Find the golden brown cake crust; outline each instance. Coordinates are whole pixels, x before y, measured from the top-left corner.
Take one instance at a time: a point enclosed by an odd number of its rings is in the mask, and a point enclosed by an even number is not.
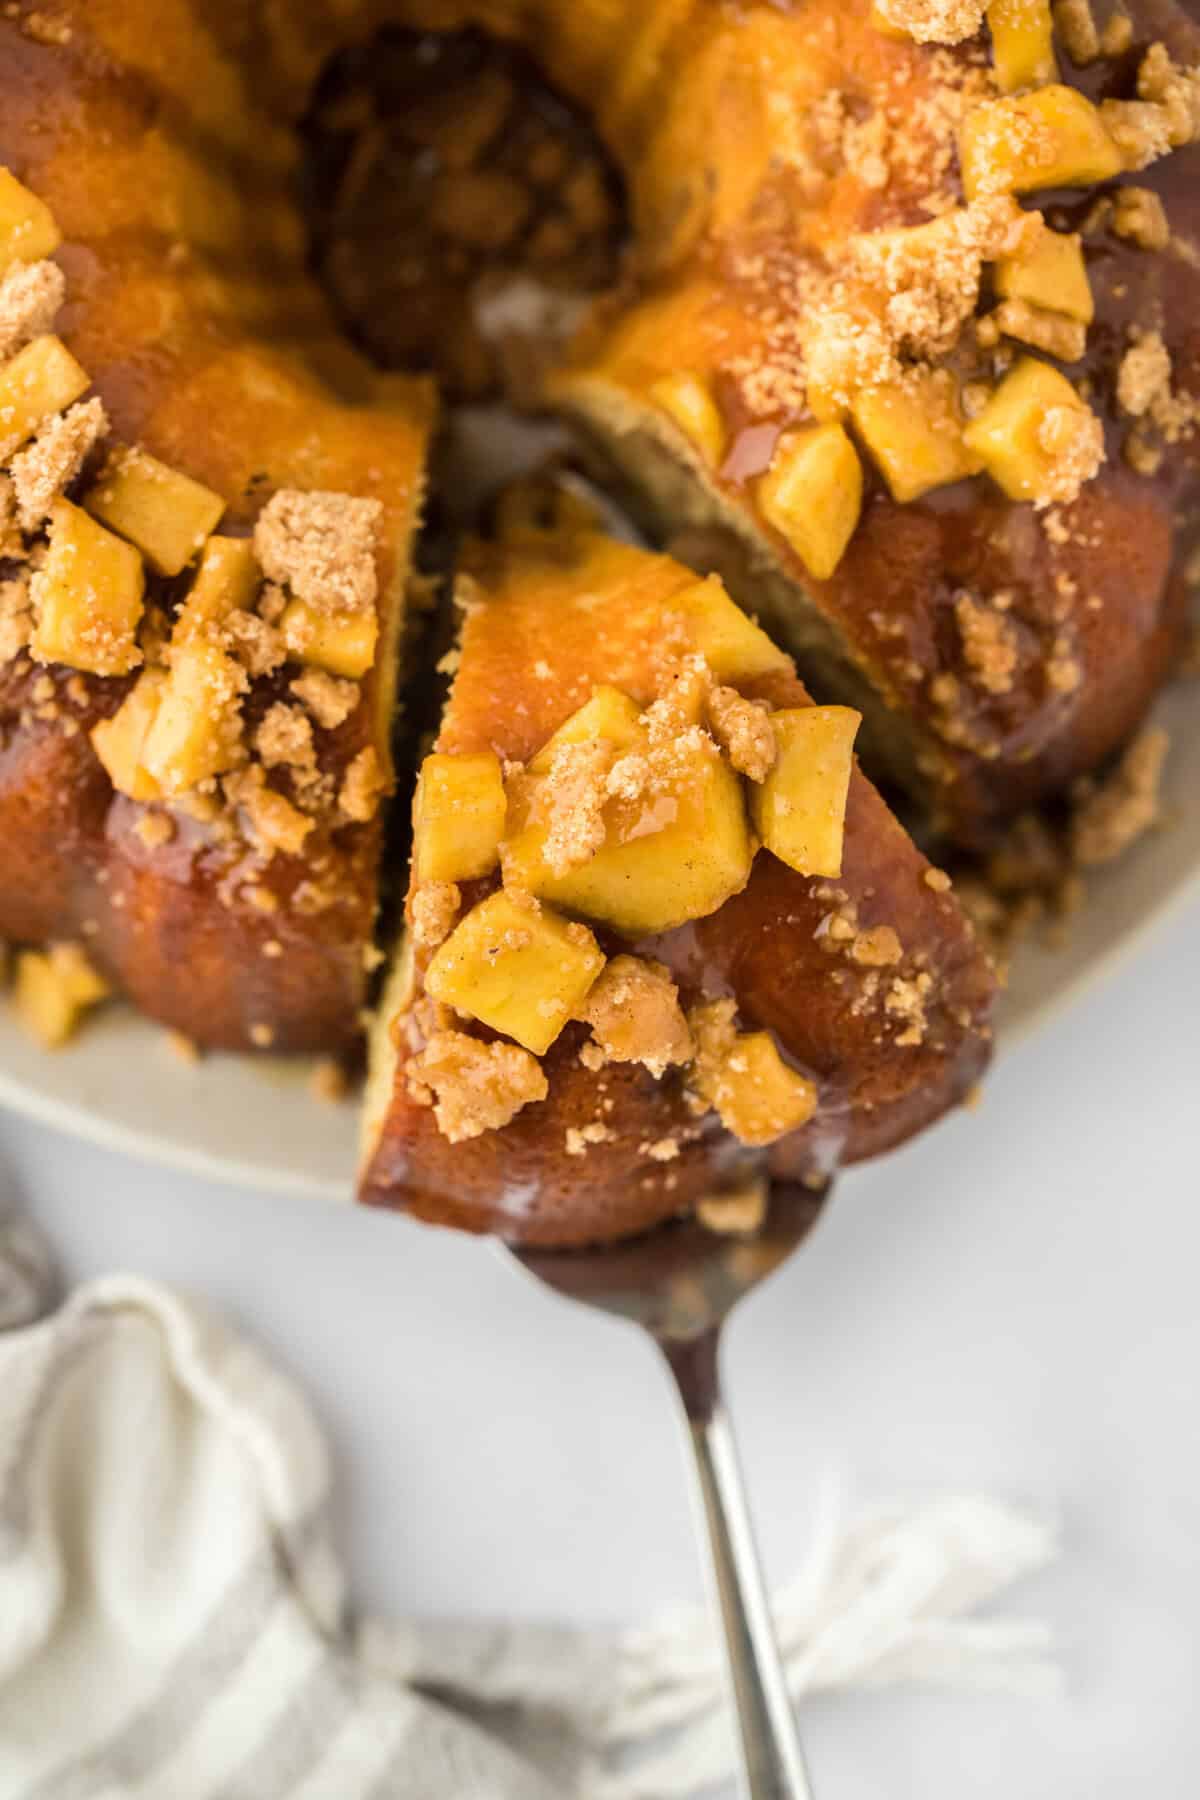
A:
[[[56,258],[68,281],[57,330],[91,376],[118,440],[135,444],[214,489],[227,503],[222,532],[246,534],[272,493],[289,486],[378,498],[384,508],[375,567],[388,660],[401,624],[409,545],[418,510],[432,402],[422,384],[377,376],[341,339],[303,265],[303,228],[285,193],[296,152],[290,136],[263,110],[250,69],[231,66],[190,6],[171,0],[155,8],[153,30],[121,0],[7,9],[0,19],[0,60],[7,95],[0,123],[0,160],[50,205],[65,238]],[[76,938],[140,1008],[204,1045],[334,1051],[358,1036],[375,912],[381,819],[343,820],[309,833],[301,854],[255,857],[242,837],[230,844],[184,815],[174,817],[168,843],[138,829],[146,810],[112,789],[88,741],[90,726],[115,712],[129,682],[76,674],[51,668],[57,697],[39,708],[30,695],[46,673],[20,658],[0,670],[0,834],[9,848],[9,879],[0,882],[0,937],[20,942]],[[368,747],[387,765],[392,675],[367,676],[350,717],[322,737],[322,768],[335,784]],[[271,686],[256,681],[248,712],[262,715]]]
[[[988,1015],[995,985],[956,904],[864,777],[854,774],[848,806],[843,874],[837,881],[803,877],[761,852],[745,889],[708,918],[628,948],[666,964],[686,1001],[733,995],[745,1028],[772,1031],[793,1064],[818,1079],[823,1100],[811,1124],[772,1146],[768,1165],[780,1178],[812,1178],[842,1161],[876,1154],[922,1128],[962,1098],[978,1077],[988,1056]],[[388,1024],[401,1051],[390,1102],[364,1164],[361,1197],[369,1204],[400,1206],[425,1219],[541,1244],[579,1243],[640,1231],[694,1203],[746,1154],[710,1112],[698,1121],[671,1071],[660,1081],[638,1064],[608,1062],[600,1071],[579,1061],[587,1028],[569,1025],[542,1061],[550,1093],[500,1129],[451,1144],[408,1085],[408,1064],[424,1040],[416,1013],[404,1006]],[[663,616],[694,579],[679,563],[586,534],[479,555],[473,562],[459,672],[436,748],[449,753],[494,749],[504,760],[529,758],[601,680],[645,703],[653,699]],[[809,704],[801,684],[787,671],[737,685],[776,708]],[[880,925],[896,932],[898,960],[884,939],[871,936]],[[417,950],[417,981],[429,953]]]

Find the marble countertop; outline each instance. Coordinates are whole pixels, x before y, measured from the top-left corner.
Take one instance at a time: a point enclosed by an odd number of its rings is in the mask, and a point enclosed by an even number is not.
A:
[[[804,1732],[820,1800],[1127,1800],[1134,1791],[1170,1800],[1194,1794],[1200,1746],[1200,1440],[1193,1392],[1200,1355],[1200,908],[1192,905],[1124,968],[1012,1054],[989,1081],[985,1104],[884,1163],[850,1177],[808,1247],[738,1320],[727,1349],[731,1394],[765,1554],[780,1579],[801,1561],[818,1483],[832,1471],[856,1502],[974,1488],[1061,1513],[1066,1547],[1058,1566],[1012,1592],[1010,1610],[1047,1619],[1059,1636],[1069,1692],[1061,1702],[912,1692],[817,1699],[805,1708]],[[4,1114],[0,1133],[7,1174],[54,1237],[73,1277],[124,1268],[174,1280],[228,1310],[303,1380],[329,1427],[340,1466],[343,1537],[359,1603],[377,1612],[634,1618],[701,1592],[684,1476],[665,1381],[650,1348],[628,1329],[556,1302],[519,1278],[489,1246],[348,1208],[219,1187],[130,1162]]]

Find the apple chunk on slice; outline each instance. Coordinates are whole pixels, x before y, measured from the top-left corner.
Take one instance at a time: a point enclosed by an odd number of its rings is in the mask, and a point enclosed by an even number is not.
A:
[[[519,903],[501,889],[472,909],[435,953],[426,972],[426,988],[432,997],[514,1039],[535,1055],[543,1055],[581,1005],[605,964],[605,956],[590,931],[547,910]]]
[[[500,761],[493,751],[468,754],[430,753],[421,766],[414,805],[413,869],[416,881],[460,882],[485,876],[496,866],[506,813],[506,799]]]
[[[862,716],[850,707],[813,707],[777,711],[771,718],[778,746],[777,765],[750,797],[756,826],[766,848],[800,874],[835,878],[841,874],[846,805],[853,764],[853,744]]]
[[[505,885],[527,891],[570,912],[609,926],[631,938],[653,935],[713,913],[744,886],[751,869],[753,846],[741,782],[711,743],[679,756],[669,776],[654,776],[647,790],[631,798],[613,795],[603,805],[604,841],[585,861],[566,869],[552,867],[546,853],[549,835],[544,804],[551,784],[543,750],[530,764],[530,778],[510,807],[510,835],[500,849]],[[612,708],[614,735],[608,740],[635,759],[649,747],[638,718]],[[569,719],[550,744],[585,742]],[[611,707],[604,689],[587,704],[594,710],[599,700]]]

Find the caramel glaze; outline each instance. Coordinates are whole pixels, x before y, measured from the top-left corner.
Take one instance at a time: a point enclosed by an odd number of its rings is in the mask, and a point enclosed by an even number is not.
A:
[[[66,239],[58,254],[69,288],[58,330],[92,376],[119,439],[135,442],[221,492],[229,504],[222,531],[245,533],[271,492],[289,485],[379,496],[386,510],[378,564],[383,642],[398,634],[431,409],[426,389],[398,378],[381,379],[343,344],[305,267],[302,225],[287,188],[294,157],[291,136],[264,114],[251,70],[232,67],[185,0],[156,0],[151,20],[122,0],[75,0],[0,18],[0,61],[6,102],[0,116],[0,159],[51,205]],[[114,793],[88,742],[88,727],[116,710],[129,683],[51,670],[55,701],[35,705],[32,691],[45,672],[20,659],[0,672],[0,841],[7,847],[6,878],[0,879],[0,939],[82,939],[98,965],[148,1014],[210,1046],[336,1051],[358,1035],[374,916],[381,822],[316,826],[299,856],[257,856],[241,834],[229,841],[180,814],[172,843],[151,851],[134,830],[142,808]],[[391,673],[364,681],[362,702],[337,733],[319,733],[321,764],[336,777],[369,742],[387,759],[391,709]],[[245,706],[248,730],[297,669],[256,685]],[[35,11],[69,29],[66,41],[40,42],[26,16]],[[151,584],[168,613],[179,592]]]
[[[875,1155],[922,1129],[962,1098],[987,1062],[993,979],[952,896],[926,883],[927,864],[865,777],[854,774],[847,813],[843,876],[836,883],[804,878],[761,851],[746,888],[709,917],[632,947],[600,932],[605,950],[632,949],[668,963],[684,1001],[733,995],[743,1029],[772,1030],[786,1059],[818,1081],[821,1105],[810,1124],[764,1153],[773,1176],[818,1181],[837,1163]],[[427,956],[417,956],[415,990],[385,1024],[400,1051],[391,1102],[364,1165],[360,1197],[369,1204],[402,1208],[424,1219],[541,1245],[571,1245],[639,1232],[683,1210],[746,1164],[748,1154],[709,1113],[699,1122],[688,1108],[678,1070],[657,1081],[639,1066],[610,1064],[597,1075],[579,1064],[585,1028],[569,1025],[543,1061],[551,1093],[500,1130],[454,1145],[439,1134],[432,1112],[410,1098],[405,1068],[423,1044],[419,978]],[[656,651],[673,596],[695,579],[679,564],[600,537],[582,536],[475,554],[469,566],[481,590],[464,623],[460,665],[436,747],[453,753],[492,748],[503,758],[527,760],[600,681],[615,684],[644,704],[656,696]],[[860,928],[889,923],[905,947],[903,963],[875,975],[821,944],[838,893],[856,903]],[[893,976],[931,975],[926,1028],[920,1044],[898,1045],[906,1021],[886,1011],[885,995]],[[742,692],[781,708],[810,703],[794,673],[780,672],[743,684]],[[566,1132],[600,1119],[614,1135],[577,1158],[566,1153]],[[663,1164],[646,1156],[646,1144],[679,1136],[679,1157]],[[465,906],[483,896],[490,883],[464,891]]]
[[[1184,606],[1179,571],[1196,505],[1196,441],[1170,446],[1157,476],[1135,475],[1121,459],[1130,421],[1115,417],[1115,381],[1129,323],[1163,330],[1179,392],[1200,393],[1200,147],[1180,151],[1123,181],[1161,193],[1181,249],[1151,254],[1101,229],[1088,234],[1085,249],[1098,310],[1083,363],[1061,365],[1072,379],[1086,378],[1107,428],[1108,463],[1071,506],[1057,509],[1066,535],[1046,536],[1041,516],[977,477],[899,507],[869,466],[863,520],[833,580],[818,583],[758,511],[753,488],[784,428],[811,422],[801,394],[773,401],[745,380],[748,364],[798,365],[797,354],[771,347],[781,314],[802,315],[809,278],[851,233],[921,222],[936,152],[925,112],[931,60],[986,63],[986,42],[936,54],[886,37],[869,25],[870,0],[841,0],[836,10],[810,0],[698,12],[711,20],[706,52],[725,69],[723,96],[704,117],[702,165],[718,171],[739,154],[744,203],[714,206],[683,257],[667,258],[596,315],[551,391],[594,430],[645,493],[650,520],[668,532],[678,523],[679,485],[662,496],[625,446],[660,427],[650,391],[657,378],[684,367],[710,380],[727,424],[727,450],[719,470],[694,469],[733,530],[750,529],[826,623],[846,662],[850,698],[874,694],[872,739],[881,769],[915,787],[936,824],[962,843],[985,843],[999,823],[1112,754],[1140,721],[1177,657]],[[785,149],[770,160],[770,86],[801,110],[835,89],[861,117],[884,107],[930,141],[929,159],[893,173],[885,188],[865,184],[854,165],[798,175]],[[1144,49],[1161,38],[1185,62],[1200,56],[1197,0],[1130,0],[1137,41],[1122,59],[1076,70],[1060,52],[1061,78],[1095,96],[1131,97]],[[1011,692],[992,695],[970,681],[952,608],[960,591],[1012,594],[1021,652]],[[1029,195],[1058,229],[1077,229],[1100,191]],[[1077,663],[1080,683],[1067,693],[1046,678],[1053,646]],[[772,606],[771,627],[785,642],[796,635],[803,669],[807,631],[788,620],[794,601]],[[953,130],[942,129],[947,201],[960,196]],[[940,675],[957,679],[961,695],[950,713],[933,698]],[[818,698],[838,697],[828,655],[818,659]],[[752,572],[739,589],[747,606],[757,603]],[[983,367],[964,350],[958,364],[968,377]],[[712,176],[719,200],[731,185]]]

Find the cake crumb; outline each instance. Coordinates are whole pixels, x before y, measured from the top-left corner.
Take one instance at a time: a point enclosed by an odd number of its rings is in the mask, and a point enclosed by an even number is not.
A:
[[[879,925],[859,933],[851,943],[848,954],[851,960],[860,966],[871,968],[893,966],[903,959],[903,948],[899,937],[894,928],[887,925]]]
[[[932,976],[925,970],[910,978],[895,976],[884,998],[885,1011],[904,1025],[895,1042],[902,1047],[916,1047],[924,1042],[927,1030],[926,1001],[932,987]]]
[[[250,1040],[256,1048],[263,1049],[270,1048],[275,1041],[276,1034],[273,1028],[265,1023],[256,1023],[250,1026],[249,1034]]]
[[[384,510],[381,501],[331,492],[281,489],[267,502],[255,525],[254,548],[268,581],[289,587],[295,596],[323,614],[357,614],[374,608],[377,586],[375,550]]]
[[[1153,405],[1170,392],[1172,368],[1170,354],[1160,332],[1148,331],[1138,337],[1126,351],[1119,366],[1117,386],[1117,398],[1120,409],[1130,417],[1140,417],[1148,413]]]
[[[931,866],[924,871],[923,879],[926,886],[938,893],[944,893],[950,890],[952,885],[951,878],[947,872],[939,868]]]
[[[286,659],[286,649],[281,631],[257,614],[241,609],[235,609],[222,621],[221,642],[252,679],[259,679],[274,672]]]
[[[639,1147],[639,1152],[654,1161],[661,1163],[666,1163],[677,1159],[682,1151],[677,1137],[669,1136],[645,1143]]]
[[[1157,726],[1142,731],[1128,747],[1117,766],[1078,807],[1071,822],[1071,847],[1075,862],[1080,868],[1099,867],[1116,859],[1139,838],[1158,823],[1161,817],[1160,784],[1169,745],[1168,734]]]
[[[505,1126],[528,1104],[546,1099],[548,1083],[538,1060],[522,1047],[500,1041],[486,1043],[459,1031],[448,1029],[435,1032],[420,1055],[409,1065],[408,1080],[411,1095],[419,1104],[432,1105],[439,1130],[453,1144]]]
[[[267,710],[254,735],[254,747],[266,768],[281,766],[302,769],[312,768],[315,760],[312,729],[308,716],[298,707],[277,701]]]
[[[961,592],[955,599],[955,614],[965,662],[973,680],[989,694],[1002,695],[1011,691],[1018,660],[1016,629],[1005,611]]]
[[[322,670],[312,668],[290,682],[290,691],[306,706],[318,725],[325,730],[334,730],[345,722],[358,704],[361,690],[356,682],[338,678]]]
[[[1037,428],[1037,440],[1049,463],[1042,476],[1042,490],[1035,498],[1035,506],[1041,507],[1055,503],[1069,503],[1077,498],[1084,485],[1097,474],[1105,459],[1104,434],[1101,419],[1085,404],[1075,405],[1052,405],[1045,409]]]
[[[374,747],[368,746],[359,752],[346,769],[338,795],[338,804],[342,813],[353,822],[365,823],[373,817],[387,786],[387,782]]]
[[[1151,189],[1137,186],[1127,186],[1116,189],[1112,197],[1111,228],[1114,234],[1147,250],[1162,251],[1168,247],[1170,240],[1169,222],[1161,197]]]
[[[261,765],[253,764],[224,778],[224,790],[231,804],[244,810],[254,835],[266,849],[298,856],[314,822],[301,812],[282,794],[267,786]]]
[[[768,708],[764,703],[745,699],[731,686],[715,686],[707,698],[707,719],[714,738],[726,753],[733,768],[755,783],[764,782],[777,761],[778,747]]]
[[[49,332],[65,299],[65,277],[60,267],[48,259],[30,264],[15,264],[6,274],[0,286],[0,360],[7,360],[32,340]]]
[[[568,1156],[577,1157],[585,1155],[590,1147],[609,1141],[615,1135],[609,1126],[597,1121],[578,1128],[568,1127],[565,1134],[565,1148]]]
[[[910,36],[917,42],[950,45],[958,44],[976,35],[981,30],[987,0],[876,0],[876,10],[887,22]]]
[[[700,1223],[708,1230],[720,1235],[748,1236],[760,1231],[765,1222],[767,1214],[767,1196],[765,1183],[756,1180],[741,1189],[707,1196],[696,1204],[696,1215]]]
[[[661,1077],[669,1066],[690,1062],[693,1052],[692,1039],[678,999],[678,990],[665,965],[625,954],[610,959],[589,993],[580,1017],[591,1026],[596,1041],[607,1061],[641,1063],[656,1077]]]
[[[444,881],[428,881],[415,887],[408,902],[409,918],[415,946],[426,949],[434,949],[445,940],[456,922],[461,905],[461,891],[457,884]]]
[[[64,492],[79,473],[88,455],[110,427],[102,400],[95,398],[78,403],[47,421],[27,448],[12,458],[10,467],[20,526],[27,534],[36,531],[46,518],[54,501]]]
[[[163,1042],[168,1052],[177,1060],[187,1065],[194,1066],[202,1059],[199,1047],[194,1040],[182,1031],[175,1029],[168,1029],[163,1034]]]

